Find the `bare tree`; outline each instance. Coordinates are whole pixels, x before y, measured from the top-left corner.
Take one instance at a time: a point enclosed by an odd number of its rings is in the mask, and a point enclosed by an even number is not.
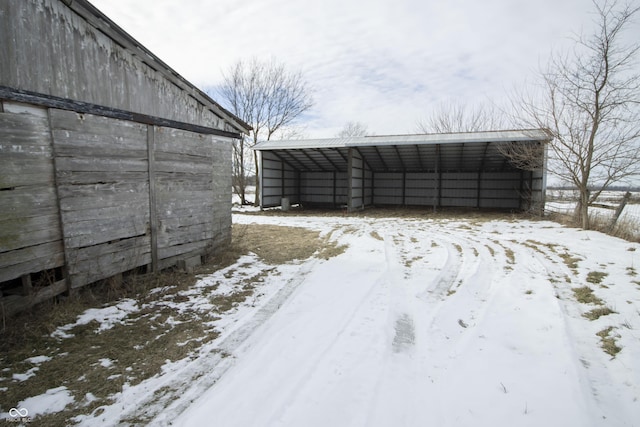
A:
[[[366,136],[368,132],[367,126],[359,122],[349,121],[344,125],[343,129],[336,134],[336,137],[341,138],[351,137]]]
[[[288,126],[280,129],[275,133],[273,135],[274,138],[278,140],[299,140],[307,138],[306,133],[306,128],[297,126]]]
[[[248,138],[241,139],[234,147],[235,173],[237,173],[237,191],[241,198],[243,204],[246,203],[245,193],[252,156],[253,166],[257,165],[257,152],[248,155],[248,150],[262,140],[268,140],[279,130],[291,124],[313,105],[311,94],[301,73],[294,73],[287,71],[284,65],[274,61],[262,62],[254,58],[248,62],[239,61],[224,74],[224,80],[219,90],[220,99],[226,102],[230,111],[253,127]],[[259,202],[260,191],[258,173],[255,177],[256,194],[255,203]]]
[[[534,141],[532,137],[532,142],[511,142],[497,145],[498,152],[508,160],[510,164],[520,170],[533,171],[542,171],[545,166],[546,148],[546,143],[542,141]]]
[[[494,107],[487,107],[481,106],[469,107],[464,104],[456,103],[441,103],[430,116],[422,120],[417,123],[418,132],[425,133],[439,133],[470,132],[492,130],[502,127],[504,122],[503,115],[499,114]]]
[[[595,201],[602,191],[619,181],[640,173],[639,151],[640,127],[640,74],[637,59],[640,48],[637,38],[630,44],[624,44],[623,35],[640,9],[637,5],[621,4],[616,0],[599,2],[594,2],[596,17],[596,29],[592,35],[575,37],[575,47],[567,54],[553,56],[546,70],[541,73],[540,93],[521,94],[518,98],[519,106],[525,115],[524,123],[549,129],[553,136],[551,172],[570,182],[577,188],[580,195],[575,215],[585,230],[589,228],[589,205]]]

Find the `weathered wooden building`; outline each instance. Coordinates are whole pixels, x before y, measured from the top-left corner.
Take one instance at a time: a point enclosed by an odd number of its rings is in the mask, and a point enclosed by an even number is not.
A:
[[[0,316],[57,294],[140,267],[156,270],[181,262],[196,263],[200,257],[229,242],[231,229],[231,161],[232,141],[250,128],[152,54],[86,0],[22,0],[0,2],[0,303]]]
[[[259,177],[261,181],[261,207],[279,206],[284,198],[289,204],[340,206],[353,210],[376,205],[491,208],[516,210],[543,209],[546,186],[546,144],[550,138],[548,133],[541,129],[441,134],[357,137],[290,141],[267,141],[253,147],[260,152]]]

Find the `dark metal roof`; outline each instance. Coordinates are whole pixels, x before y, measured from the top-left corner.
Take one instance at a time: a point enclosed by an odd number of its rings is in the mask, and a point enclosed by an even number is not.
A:
[[[348,166],[348,149],[354,149],[361,155],[371,170],[375,172],[410,171],[499,171],[512,168],[499,147],[509,144],[538,144],[548,142],[551,138],[547,131],[540,129],[518,130],[460,133],[412,135],[357,137],[325,139],[267,141],[257,144],[254,149],[260,151],[269,151],[295,169],[306,171],[346,171]]]

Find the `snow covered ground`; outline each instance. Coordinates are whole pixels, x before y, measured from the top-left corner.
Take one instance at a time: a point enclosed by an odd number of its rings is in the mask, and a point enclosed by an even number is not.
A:
[[[318,230],[349,248],[341,255],[326,260],[318,258],[272,267],[249,254],[233,266],[204,278],[175,305],[175,310],[210,308],[209,299],[200,295],[209,282],[224,281],[231,286],[235,276],[269,270],[259,292],[251,300],[215,322],[221,337],[203,346],[192,358],[166,364],[163,374],[124,389],[111,404],[75,420],[84,426],[130,425],[123,420],[142,414],[154,426],[541,426],[632,426],[640,424],[640,277],[636,275],[640,256],[640,245],[593,232],[567,228],[551,222],[503,218],[487,219],[374,218],[363,216],[271,216],[234,214],[234,222],[297,226]],[[35,415],[69,403],[65,390],[52,389],[48,401],[46,395],[18,405]],[[116,313],[86,313],[106,328],[139,308],[124,300]],[[579,303],[572,289],[589,286],[602,305]],[[615,312],[590,321],[582,315],[605,306]],[[603,350],[603,339],[613,339],[620,350],[614,357]],[[163,401],[161,390],[175,390]]]
[[[235,221],[283,224],[341,231],[339,239],[350,246],[347,253],[314,266],[283,306],[234,353],[234,367],[175,419],[175,425],[265,426],[464,426],[560,425],[564,426],[637,425],[640,418],[640,310],[640,290],[635,273],[639,246],[597,233],[564,228],[550,222],[441,220],[340,218],[261,217],[237,215]],[[593,285],[594,293],[616,312],[591,321],[581,315],[595,307],[577,302],[571,288],[586,286],[589,271],[607,274],[601,285]],[[610,326],[622,351],[613,358],[604,352],[597,332]],[[575,268],[567,259],[577,261]]]

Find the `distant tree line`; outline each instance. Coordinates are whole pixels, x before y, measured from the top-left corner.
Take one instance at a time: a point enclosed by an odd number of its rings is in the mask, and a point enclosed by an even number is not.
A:
[[[611,186],[607,188],[607,191],[624,192],[640,192],[640,186]],[[553,190],[579,191],[577,187],[569,185],[549,185],[546,189]],[[590,191],[596,191],[601,187],[593,187],[588,189]]]

